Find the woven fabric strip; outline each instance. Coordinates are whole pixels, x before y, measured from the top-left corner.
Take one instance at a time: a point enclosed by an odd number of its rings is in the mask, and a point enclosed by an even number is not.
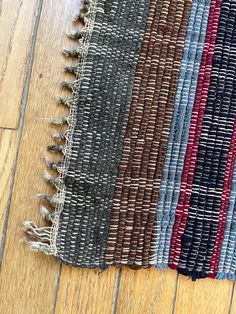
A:
[[[218,271],[217,278],[222,279],[228,278],[226,279],[236,280],[236,162],[234,162],[233,176],[231,189],[229,205],[227,213],[227,219],[224,232],[224,239],[222,245],[219,263],[218,267]]]
[[[207,102],[204,115],[193,181],[193,187],[190,200],[190,204],[186,227],[181,239],[181,252],[178,267],[179,272],[187,275],[191,275],[193,279],[198,278],[203,278],[209,275],[211,261],[217,236],[221,205],[223,195],[225,175],[227,163],[227,158],[232,136],[236,114],[236,93],[234,77],[236,69],[235,57],[236,47],[235,16],[236,3],[232,0],[223,2],[220,17],[215,49],[213,59],[213,64]]]
[[[75,125],[73,131],[73,141],[71,149],[69,168],[65,179],[66,191],[63,209],[60,215],[57,242],[57,257],[64,262],[82,267],[105,267],[104,258],[111,209],[118,163],[120,158],[131,98],[132,83],[145,28],[148,9],[148,0],[134,0],[126,1],[98,0],[96,6],[96,13],[94,25],[85,62],[83,78],[79,87],[79,94]]]
[[[116,190],[113,205],[106,258],[107,264],[120,265],[128,265],[132,267],[148,267],[155,264],[156,228],[156,209],[158,194],[173,110],[174,100],[186,31],[191,5],[191,0],[151,0],[145,36],[139,60],[134,83],[133,93],[127,130],[125,135],[123,151],[116,184]]]
[[[210,4],[210,0],[193,0],[186,36],[183,57],[180,70],[178,86],[175,99],[175,106],[172,121],[171,129],[168,142],[168,147],[163,172],[158,201],[157,212],[157,268],[166,268],[168,265],[169,249],[176,208],[180,189],[181,177],[188,138],[189,127],[190,123],[192,108],[194,100],[200,63],[204,44]]]
[[[210,76],[212,68],[212,62],[215,45],[216,37],[221,6],[221,1],[211,1],[210,11],[209,16],[204,47],[202,55],[201,65],[200,65],[196,95],[193,107],[188,141],[181,183],[178,205],[177,204],[176,213],[171,242],[169,258],[169,266],[172,268],[177,268],[180,254],[181,242],[181,237],[185,228],[190,202],[189,204],[193,183],[193,175],[196,162],[197,151],[201,132],[203,119],[210,82]]]
[[[236,121],[235,119],[233,133],[229,150],[227,160],[227,166],[225,174],[224,186],[223,188],[222,199],[219,218],[217,235],[214,248],[213,254],[211,259],[209,276],[215,278],[217,274],[218,270],[218,265],[220,257],[220,251],[222,247],[222,243],[224,235],[224,230],[227,216],[227,212],[229,205],[229,201],[231,188],[233,177],[233,170],[235,157],[236,145]]]

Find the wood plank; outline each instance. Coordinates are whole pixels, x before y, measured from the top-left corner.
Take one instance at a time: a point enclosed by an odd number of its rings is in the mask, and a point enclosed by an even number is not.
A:
[[[65,46],[71,46],[71,42],[66,38],[65,33],[71,25],[71,16],[77,10],[78,0],[70,0],[60,1],[48,0],[44,1],[37,39],[29,93],[21,142],[18,158],[13,194],[11,205],[0,279],[0,293],[1,313],[15,313],[24,314],[41,313],[45,314],[53,313],[54,301],[58,275],[60,266],[53,257],[49,257],[43,254],[30,251],[26,244],[19,242],[23,235],[20,223],[25,220],[34,220],[38,225],[43,224],[38,210],[40,201],[34,196],[39,192],[52,192],[50,187],[43,181],[42,174],[45,169],[43,158],[46,152],[46,145],[52,143],[51,134],[53,130],[44,119],[63,115],[61,106],[55,105],[54,96],[60,96],[59,83],[66,78],[62,70],[67,60],[58,52]],[[27,13],[23,18],[27,19]]]
[[[146,313],[158,313],[167,314],[171,313],[172,309],[172,305],[174,298],[175,294],[176,282],[177,275],[175,271],[167,270],[159,271],[154,269],[146,270],[139,270],[137,271],[128,269],[124,269],[122,272],[119,292],[117,304],[117,313],[123,314],[123,313],[127,314]]]
[[[62,314],[69,313],[73,314],[82,313],[86,313],[90,314],[95,313],[109,314],[112,313],[112,309],[115,292],[115,279],[119,270],[114,268],[101,272],[97,270],[76,269],[68,266],[63,266],[57,300],[56,309],[56,314]]]
[[[0,22],[1,36],[0,49],[1,53],[0,64],[0,127],[17,128],[19,119],[22,94],[26,73],[28,66],[29,54],[31,49],[34,26],[38,12],[39,4],[42,0],[3,0],[0,4]]]
[[[193,314],[213,314],[211,313],[219,314],[228,313],[229,309],[230,302],[233,283],[227,280],[219,281],[221,280],[210,279],[198,280],[195,282],[191,281],[191,279],[187,277],[180,275],[178,279],[177,291],[175,307],[174,314],[181,314],[187,312]]]
[[[9,130],[0,130],[0,234],[2,234],[5,218],[6,211],[9,195],[10,189],[13,173],[12,174],[15,159],[16,157],[17,137],[17,131]]]

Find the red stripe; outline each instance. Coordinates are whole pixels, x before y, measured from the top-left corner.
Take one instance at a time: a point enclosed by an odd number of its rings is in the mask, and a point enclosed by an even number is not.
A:
[[[170,249],[169,262],[169,267],[173,268],[177,268],[181,250],[181,237],[185,229],[190,205],[190,199],[192,191],[193,179],[194,172],[200,136],[201,135],[202,125],[207,99],[212,67],[212,59],[214,52],[216,38],[221,5],[221,1],[216,0],[212,0],[211,3],[209,15],[205,41],[199,73],[196,95],[192,113],[189,137],[182,176],[182,180],[178,205],[176,211],[175,223],[173,229]]]

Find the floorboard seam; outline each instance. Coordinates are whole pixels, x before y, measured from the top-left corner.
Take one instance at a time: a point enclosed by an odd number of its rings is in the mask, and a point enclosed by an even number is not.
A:
[[[229,310],[228,313],[231,314],[232,306],[233,298],[235,287],[235,283],[233,283],[232,291],[231,294],[229,306]]]
[[[112,305],[112,312],[110,313],[115,314],[116,314],[117,310],[118,299],[119,295],[120,284],[121,278],[122,269],[119,269],[117,273],[117,275],[115,281],[114,297],[114,301]]]
[[[56,307],[58,294],[59,290],[60,282],[61,272],[62,268],[62,264],[60,264],[60,265],[57,276],[56,280],[55,291],[53,302],[53,309],[52,314],[56,314]]]
[[[177,272],[175,287],[174,291],[174,295],[172,303],[172,314],[176,313],[175,312],[175,307],[177,295],[177,290],[179,275]]]

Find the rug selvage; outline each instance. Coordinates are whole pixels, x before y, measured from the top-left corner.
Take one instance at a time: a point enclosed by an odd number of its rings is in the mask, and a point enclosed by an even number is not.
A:
[[[144,33],[148,9],[148,2],[144,0],[125,1],[97,0],[95,20],[86,58],[83,78],[81,82],[75,126],[73,132],[73,141],[69,168],[65,179],[66,191],[63,210],[60,215],[57,243],[57,257],[64,262],[82,267],[106,267],[104,259],[116,175],[116,170],[119,162],[129,109],[132,89],[132,82]]]

